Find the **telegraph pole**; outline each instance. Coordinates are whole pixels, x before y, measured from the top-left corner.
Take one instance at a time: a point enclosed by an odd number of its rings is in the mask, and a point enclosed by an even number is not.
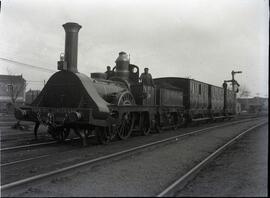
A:
[[[232,70],[231,74],[232,76],[232,80],[226,80],[223,82],[231,82],[232,84],[232,90],[234,94],[234,105],[235,103],[234,114],[236,110],[236,93],[238,92],[238,88],[236,92],[235,89],[235,85],[239,86],[238,87],[240,86],[237,81],[236,81],[234,77],[236,75],[234,74],[239,74],[243,72],[241,71],[236,71]]]
[[[235,80],[234,75],[238,73],[242,73],[242,71],[234,71],[234,69],[231,73],[232,77],[232,80],[226,80],[223,82],[231,82],[232,84],[232,90],[236,95],[235,86],[236,85],[239,87],[240,86],[238,82]]]
[[[235,83],[238,87],[240,86],[236,80],[234,79],[234,75],[238,73],[242,73],[242,71],[234,71],[234,69],[231,73],[232,77],[232,89],[235,94],[236,97],[235,87]]]

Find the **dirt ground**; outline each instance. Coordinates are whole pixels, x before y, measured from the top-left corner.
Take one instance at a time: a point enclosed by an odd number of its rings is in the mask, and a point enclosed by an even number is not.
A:
[[[227,150],[207,167],[200,172],[195,179],[188,184],[185,188],[176,194],[176,196],[230,196],[253,197],[266,197],[268,194],[267,188],[268,174],[268,124],[262,127],[250,132],[239,141]]]

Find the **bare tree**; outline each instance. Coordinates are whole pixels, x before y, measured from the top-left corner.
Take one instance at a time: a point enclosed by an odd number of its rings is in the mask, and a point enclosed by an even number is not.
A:
[[[17,100],[20,95],[22,95],[22,97],[24,97],[23,94],[25,90],[27,85],[25,80],[22,78],[22,74],[20,79],[18,76],[13,75],[11,71],[7,68],[7,72],[10,76],[8,79],[7,85],[7,89],[4,89],[8,97],[9,96],[10,98],[10,102],[14,109],[18,109]],[[19,120],[11,127],[16,129],[18,129],[16,128],[23,129],[25,128],[20,124],[20,120]]]
[[[13,75],[11,71],[7,68],[8,75],[10,75],[9,81],[6,89],[5,90],[7,94],[10,98],[11,100],[11,104],[14,106],[16,106],[16,102],[20,94],[23,94],[24,90],[25,90],[27,85],[25,81],[21,75],[21,79],[15,78],[19,76],[17,76]]]

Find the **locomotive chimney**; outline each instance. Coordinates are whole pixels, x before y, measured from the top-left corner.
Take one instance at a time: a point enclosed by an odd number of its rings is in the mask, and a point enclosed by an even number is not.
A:
[[[75,23],[70,23],[70,22],[63,25],[64,28],[66,33],[65,40],[65,54],[64,58],[66,63],[67,63],[67,71],[76,72],[78,72],[77,68],[77,64],[78,46],[78,33],[81,27],[79,24]]]

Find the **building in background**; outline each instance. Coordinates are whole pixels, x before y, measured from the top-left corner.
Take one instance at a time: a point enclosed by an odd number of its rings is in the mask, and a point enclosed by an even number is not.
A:
[[[31,89],[27,91],[25,95],[25,103],[26,105],[30,105],[35,99],[39,94],[41,91],[39,90],[31,90]]]
[[[252,98],[238,98],[237,100],[241,105],[241,111],[246,111],[251,113],[255,113],[263,111],[268,111],[268,98],[256,97]]]
[[[23,75],[0,75],[0,112],[4,112],[9,113],[13,112],[13,104],[20,105],[24,104],[25,100],[25,98],[26,80],[21,76]]]

